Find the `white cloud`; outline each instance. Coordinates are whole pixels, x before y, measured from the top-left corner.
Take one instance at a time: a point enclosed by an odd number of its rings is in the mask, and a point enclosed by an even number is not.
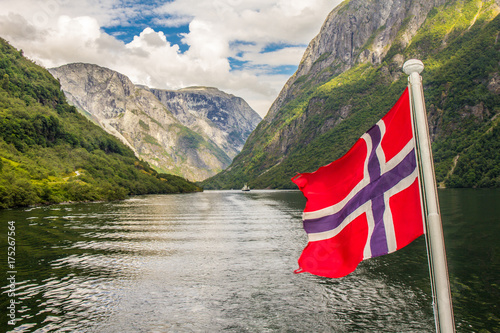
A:
[[[294,46],[276,50],[268,52],[260,52],[246,53],[241,57],[238,58],[239,60],[244,61],[248,61],[252,64],[261,65],[275,66],[298,65],[304,52],[304,47],[292,47]]]
[[[29,40],[33,41],[37,39],[42,37],[39,31],[22,16],[16,13],[11,12],[4,16],[5,17],[0,17],[0,31],[2,36],[7,36],[15,40]]]
[[[159,18],[154,18],[153,21],[154,24],[163,26],[164,27],[180,27],[189,24],[193,18],[194,17],[183,16],[185,17],[179,17]]]
[[[273,68],[285,65],[297,66],[307,44],[317,34],[324,19],[341,0],[251,0],[217,0],[211,1],[189,0],[174,0],[155,8],[154,3],[137,3],[114,0],[18,0],[7,2],[0,7],[0,36],[8,40],[14,47],[21,48],[28,57],[47,67],[51,67],[73,62],[89,62],[116,70],[126,75],[135,82],[159,88],[174,89],[192,85],[213,86],[246,99],[255,110],[264,115],[288,78],[288,75],[273,75]],[[111,35],[104,32],[103,27],[134,26],[137,19],[144,25],[144,17],[149,17],[150,27],[144,28],[127,44],[118,39],[120,32]],[[171,43],[168,39],[169,28],[182,26],[189,23],[189,32],[182,35],[182,42],[190,48],[182,53],[179,46]],[[230,58],[241,62],[242,66],[231,70]]]

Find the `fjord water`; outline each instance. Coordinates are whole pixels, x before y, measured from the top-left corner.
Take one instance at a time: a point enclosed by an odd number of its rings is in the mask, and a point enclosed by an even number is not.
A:
[[[16,280],[17,322],[15,326],[7,325],[8,283],[5,277],[1,284],[1,331],[31,332],[266,332],[429,332],[434,330],[425,243],[423,236],[396,253],[362,262],[355,272],[343,279],[328,279],[305,274],[293,275],[297,259],[307,240],[300,219],[305,200],[299,191],[207,191],[203,193],[135,197],[124,201],[108,203],[70,204],[0,211],[2,249],[7,249],[7,223],[14,220],[16,229]],[[500,327],[498,303],[500,267],[498,234],[499,235],[500,190],[444,190],[439,192],[444,226],[458,332],[498,331]],[[7,272],[7,256],[5,250],[0,257],[3,272]]]

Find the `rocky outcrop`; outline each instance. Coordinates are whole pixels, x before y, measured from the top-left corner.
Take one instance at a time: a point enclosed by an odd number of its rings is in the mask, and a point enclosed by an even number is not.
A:
[[[374,64],[379,64],[389,50],[397,36],[402,48],[406,47],[425,20],[430,10],[436,6],[444,4],[446,0],[417,1],[413,0],[376,0],[372,1],[358,0],[345,1],[331,12],[326,19],[319,33],[309,44],[303,56],[297,71],[287,82],[271,107],[267,116],[264,120],[270,122],[283,106],[298,95],[301,85],[296,83],[301,81],[316,84],[327,81],[333,76],[346,71],[358,62],[370,62]]]
[[[58,78],[69,102],[74,105],[91,119],[112,134],[116,136],[133,149],[137,156],[147,161],[159,171],[176,174],[194,181],[202,180],[217,173],[227,167],[233,158],[240,150],[245,140],[261,118],[243,100],[215,89],[206,88],[190,89],[197,92],[192,96],[186,91],[177,93],[151,89],[147,87],[134,85],[126,76],[106,68],[90,64],[77,63],[50,69],[51,74]]]
[[[227,155],[233,158],[240,152],[247,138],[255,128],[262,118],[241,98],[227,94],[215,88],[205,87],[190,87],[174,91],[172,90],[149,89],[174,115],[182,124],[199,133],[203,131],[214,142],[223,149]]]

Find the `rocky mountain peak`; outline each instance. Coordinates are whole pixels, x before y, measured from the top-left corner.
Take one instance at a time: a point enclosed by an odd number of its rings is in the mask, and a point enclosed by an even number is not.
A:
[[[126,108],[125,98],[131,95],[135,90],[135,85],[124,75],[119,73],[97,65],[82,63],[75,63],[62,66],[56,69],[49,69],[49,71],[61,81],[62,88],[69,100],[77,106],[84,110],[92,110],[92,115],[98,118],[108,119],[116,117],[125,112]],[[96,105],[95,102],[100,100],[103,95],[109,96],[124,96],[119,99],[114,99],[108,104],[100,105]],[[77,98],[74,96],[81,96],[86,95],[84,99]],[[63,78],[58,73],[65,73]]]
[[[425,20],[430,10],[436,6],[444,4],[446,0],[417,1],[413,0],[352,0],[345,1],[334,9],[327,17],[319,33],[309,44],[303,56],[297,71],[288,81],[271,107],[266,120],[270,121],[284,104],[295,96],[301,84],[295,84],[309,81],[315,84],[323,82],[335,75],[346,71],[359,62],[369,62],[379,65],[398,36],[398,42],[403,43],[402,47],[406,47]]]
[[[222,147],[232,159],[242,149],[246,139],[261,120],[260,116],[241,98],[223,92],[216,88],[204,87],[189,87],[178,90],[173,90],[149,89],[175,116],[182,124],[195,130],[207,133],[212,140]]]

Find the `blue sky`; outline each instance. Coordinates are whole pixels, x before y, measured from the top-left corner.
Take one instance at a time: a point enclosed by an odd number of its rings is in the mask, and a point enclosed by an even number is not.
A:
[[[87,62],[110,68],[126,75],[135,83],[163,89],[177,89],[195,85],[211,86],[244,98],[258,113],[264,116],[286,81],[295,71],[308,44],[317,33],[327,16],[341,1],[335,0],[179,0],[161,1],[99,0],[20,0],[12,1],[0,0],[0,37],[7,39],[14,47],[21,48],[27,56],[45,67],[53,67],[73,62]]]

